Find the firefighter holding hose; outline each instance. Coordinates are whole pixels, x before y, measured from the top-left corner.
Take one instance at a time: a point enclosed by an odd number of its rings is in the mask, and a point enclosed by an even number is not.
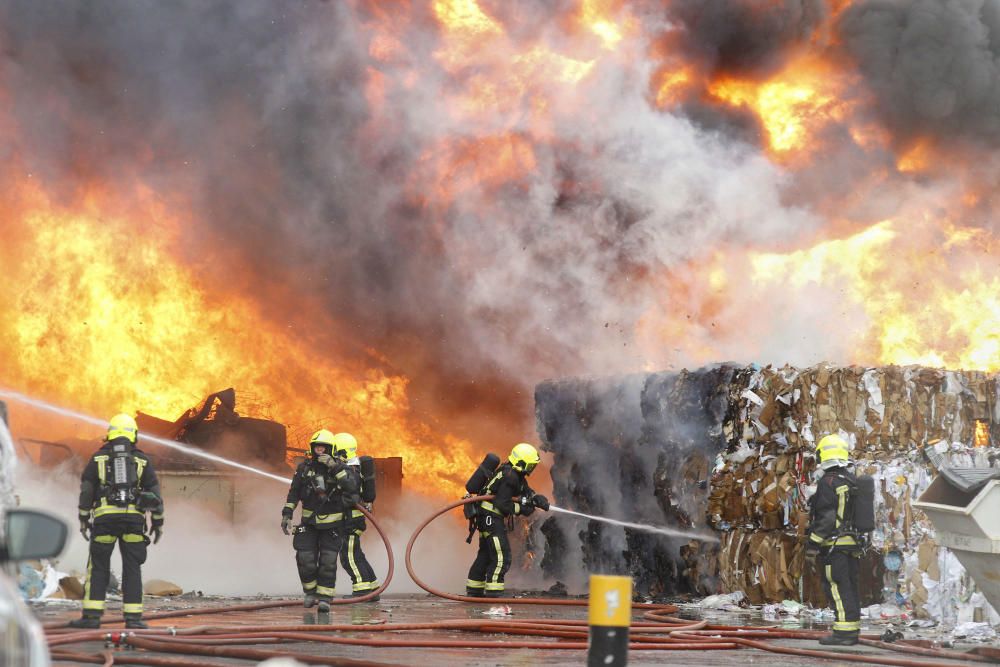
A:
[[[304,607],[309,608],[317,605],[320,612],[329,612],[331,600],[335,593],[337,559],[342,548],[344,527],[353,507],[359,500],[357,483],[344,462],[333,456],[335,434],[322,428],[311,436],[309,447],[310,457],[296,468],[282,512],[281,528],[287,536],[293,528],[292,519],[295,508],[301,501],[302,507],[300,524],[294,527],[293,547],[296,553],[296,563],[304,594]]]
[[[527,483],[527,478],[539,463],[539,454],[533,446],[527,443],[519,443],[512,450],[506,463],[491,471],[487,461],[500,462],[496,455],[489,455],[467,484],[466,489],[478,495],[494,495],[493,500],[476,503],[474,521],[480,535],[477,555],[468,573],[466,594],[471,597],[499,598],[504,596],[505,576],[511,565],[511,553],[505,520],[514,516],[529,516],[536,508],[548,511],[550,502],[543,496],[534,492]]]
[[[806,548],[820,553],[826,594],[836,614],[832,634],[819,640],[819,644],[848,646],[858,644],[860,629],[859,557],[867,539],[867,532],[874,528],[873,494],[874,488],[870,477],[857,477],[847,468],[849,461],[849,445],[840,435],[830,434],[821,439],[815,449],[823,473],[810,500],[810,519],[807,531]]]
[[[380,586],[374,571],[361,548],[361,537],[366,528],[366,520],[361,511],[353,507],[345,511],[344,537],[340,555],[340,562],[351,578],[352,584],[352,598],[367,595]],[[358,457],[358,442],[351,433],[342,432],[334,435],[333,455],[346,465],[346,469],[353,478],[358,487],[361,500],[370,512],[375,496],[374,463],[370,457]],[[378,601],[380,596],[375,596],[371,601]]]
[[[150,529],[155,544],[162,537],[163,509],[158,479],[147,456],[137,448],[138,429],[135,419],[126,414],[118,414],[110,420],[104,444],[89,460],[82,474],[79,507],[80,532],[89,542],[89,554],[82,617],[69,623],[72,628],[99,628],[105,605],[106,590],[110,579],[110,558],[118,542],[122,560],[123,615],[127,629],[143,629],[149,627],[142,621],[143,599],[141,568],[146,559],[150,539],[147,535],[146,511],[152,511]]]

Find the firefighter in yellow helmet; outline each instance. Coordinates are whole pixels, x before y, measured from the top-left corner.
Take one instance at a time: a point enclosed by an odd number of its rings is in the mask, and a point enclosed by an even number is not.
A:
[[[366,529],[366,520],[360,510],[351,507],[349,519],[345,513],[346,524],[343,544],[341,548],[340,563],[348,573],[352,582],[352,597],[360,597],[368,594],[380,586],[373,568],[362,551],[361,536]],[[333,455],[344,462],[348,471],[354,478],[362,497],[366,496],[361,471],[361,464],[358,454],[358,444],[356,438],[350,433],[343,432],[334,434]],[[375,596],[371,601],[378,601],[379,597]],[[369,484],[374,484],[374,480],[370,480]],[[365,508],[371,510],[370,504]]]
[[[821,439],[816,448],[816,455],[823,473],[810,500],[810,520],[807,532],[807,549],[819,550],[826,592],[835,613],[832,634],[818,640],[823,645],[857,645],[860,628],[860,596],[858,575],[860,551],[858,536],[852,524],[854,513],[852,489],[857,487],[857,481],[849,468],[849,445],[840,435],[830,434]]]
[[[317,605],[320,612],[329,612],[331,600],[335,593],[337,559],[343,542],[343,527],[351,509],[358,501],[358,486],[342,461],[333,456],[334,436],[329,430],[321,429],[312,435],[309,445],[309,458],[297,467],[282,512],[281,528],[286,535],[290,532],[294,510],[301,501],[302,507],[300,524],[294,529],[293,546],[295,550],[298,572],[304,593],[304,606],[308,608]]]
[[[466,595],[473,597],[504,597],[505,576],[511,565],[511,553],[504,519],[513,516],[529,516],[537,508],[548,511],[550,502],[543,496],[534,492],[527,483],[527,478],[539,463],[539,454],[533,446],[527,443],[519,443],[512,449],[507,462],[500,465],[478,495],[494,495],[493,500],[477,503],[476,526],[480,534],[477,556],[469,570],[466,586]]]
[[[122,560],[123,613],[127,629],[142,629],[148,627],[142,620],[143,602],[141,567],[146,559],[150,539],[147,535],[146,511],[151,511],[151,532],[155,544],[162,536],[163,508],[158,479],[147,456],[137,448],[138,428],[135,420],[127,414],[119,414],[111,418],[103,445],[89,460],[82,473],[79,503],[80,532],[89,542],[89,554],[82,617],[69,623],[74,628],[98,628],[105,606],[106,589],[110,578],[110,560],[117,542]]]

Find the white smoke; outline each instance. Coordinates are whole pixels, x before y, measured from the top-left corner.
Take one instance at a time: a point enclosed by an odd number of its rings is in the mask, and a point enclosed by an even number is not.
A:
[[[213,477],[189,477],[187,485],[192,495],[198,486],[218,486],[223,492],[234,479],[239,499],[234,516],[226,493],[201,494],[202,501],[178,498],[179,482],[169,480],[170,474],[159,475],[164,490],[165,520],[162,541],[150,545],[143,571],[143,580],[166,579],[188,592],[200,591],[206,595],[301,595],[291,537],[281,533],[280,522],[287,488],[273,481],[222,476],[219,484]],[[86,572],[88,544],[78,532],[77,509],[79,478],[66,464],[47,470],[26,462],[18,478],[17,491],[23,506],[45,509],[63,518],[72,529],[66,550],[56,561],[57,569],[82,576]],[[452,517],[444,517],[424,532],[415,552],[418,574],[430,584],[456,593],[464,589],[465,570],[474,558],[458,547],[464,538],[463,527]],[[380,518],[395,553],[395,573],[387,593],[410,593],[419,591],[405,571],[404,558],[406,544],[416,524],[440,504],[421,496],[407,495],[400,499],[401,518]],[[387,571],[388,562],[384,545],[371,525],[363,537],[363,548],[381,583]],[[338,567],[337,592],[345,595],[351,592],[351,582],[344,568]],[[120,580],[120,557],[117,552],[112,559],[112,570]],[[374,516],[379,519],[377,503]]]

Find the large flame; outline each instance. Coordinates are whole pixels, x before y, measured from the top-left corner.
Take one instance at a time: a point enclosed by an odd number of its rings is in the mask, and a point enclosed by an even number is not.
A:
[[[753,116],[761,132],[756,158],[790,182],[821,170],[835,143],[850,149],[850,159],[833,169],[865,169],[864,177],[849,180],[875,192],[894,189],[887,203],[841,217],[838,210],[850,191],[824,192],[836,178],[806,180],[809,191],[789,189],[772,210],[798,207],[823,220],[805,233],[791,228],[782,248],[724,246],[680,251],[675,264],[623,260],[620,272],[638,293],[663,295],[639,320],[625,313],[626,336],[651,350],[670,348],[688,365],[762,354],[768,342],[809,324],[787,319],[813,301],[820,333],[845,345],[845,361],[868,364],[921,364],[1000,370],[1000,245],[971,212],[989,212],[991,182],[942,189],[924,211],[906,201],[912,185],[947,170],[948,154],[933,137],[893,135],[873,109],[858,75],[825,40],[851,0],[836,0],[822,26],[760,67],[726,67],[687,51],[667,12],[617,0],[586,0],[538,9],[546,25],[525,26],[508,3],[454,0],[396,3],[356,0],[345,11],[357,18],[360,70],[364,109],[358,162],[387,162],[387,185],[423,224],[412,252],[436,263],[449,222],[474,209],[471,224],[511,225],[509,203],[519,197],[557,200],[563,193],[594,192],[595,207],[614,207],[599,189],[631,183],[573,182],[579,161],[599,174],[604,151],[649,143],[648,125],[682,110],[683,105],[721,111],[686,152],[732,139],[713,124]],[[408,482],[453,495],[479,458],[474,445],[436,426],[433,413],[417,420],[408,402],[410,379],[381,361],[382,350],[372,349],[360,359],[331,339],[338,323],[302,293],[248,294],[239,276],[267,268],[240,266],[227,256],[224,271],[174,245],[177,236],[203,222],[177,202],[185,198],[144,185],[84,182],[73,196],[54,195],[75,188],[20,176],[16,182],[1,179],[5,319],[0,325],[1,380],[14,388],[97,413],[141,410],[169,418],[225,385],[253,392],[270,404],[275,417],[297,429],[323,424],[356,432],[366,453],[404,456]],[[651,114],[625,129],[631,141],[601,142],[612,135],[588,132],[595,116],[607,122],[618,107],[596,114],[590,105],[613,104],[637,81]],[[475,280],[491,249],[459,235],[448,241],[449,278]],[[699,230],[701,209],[682,212],[649,203],[672,236]],[[0,138],[19,131],[3,114],[11,92],[0,86]],[[747,3],[755,12],[782,11],[781,3]],[[548,166],[565,184],[537,178]],[[551,265],[572,264],[577,257],[550,257]],[[394,172],[397,154],[416,157]],[[603,249],[619,241],[609,236],[594,244]],[[572,158],[552,168],[561,149]],[[635,207],[645,212],[647,187]]]
[[[302,296],[295,297],[296,311],[269,313],[262,304],[239,293],[235,274],[229,284],[206,285],[172,254],[172,242],[184,220],[147,191],[139,192],[134,208],[109,204],[109,193],[93,187],[67,207],[53,201],[33,181],[8,189],[0,223],[12,242],[0,246],[7,288],[0,295],[6,316],[0,326],[3,380],[15,389],[101,415],[139,410],[172,419],[210,392],[231,385],[263,398],[276,418],[289,425],[294,434],[322,426],[356,433],[363,453],[376,456],[403,456],[407,482],[427,492],[453,495],[461,490],[460,472],[475,468],[472,443],[433,430],[410,415],[406,377],[337,357],[318,333],[324,329],[320,308],[311,308]]]

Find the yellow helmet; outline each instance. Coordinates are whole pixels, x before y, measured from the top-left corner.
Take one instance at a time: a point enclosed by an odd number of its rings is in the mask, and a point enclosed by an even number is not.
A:
[[[133,445],[137,442],[138,430],[137,424],[134,418],[127,414],[122,413],[112,417],[109,423],[106,439],[109,441],[122,437],[126,437]]]
[[[539,455],[535,447],[527,443],[520,443],[515,445],[510,454],[509,459],[510,463],[516,468],[521,470],[526,474],[530,474],[540,460]]]
[[[315,432],[310,439],[309,445],[310,453],[314,453],[314,446],[318,444],[326,445],[328,449],[328,453],[333,454],[334,436],[329,430],[322,429]]]
[[[826,467],[849,462],[849,445],[840,435],[834,434],[830,434],[823,437],[818,443],[816,447],[816,453],[819,459],[821,466]]]
[[[334,434],[333,455],[341,457],[345,459],[351,459],[357,456],[358,443],[356,439],[352,434],[345,432]]]

